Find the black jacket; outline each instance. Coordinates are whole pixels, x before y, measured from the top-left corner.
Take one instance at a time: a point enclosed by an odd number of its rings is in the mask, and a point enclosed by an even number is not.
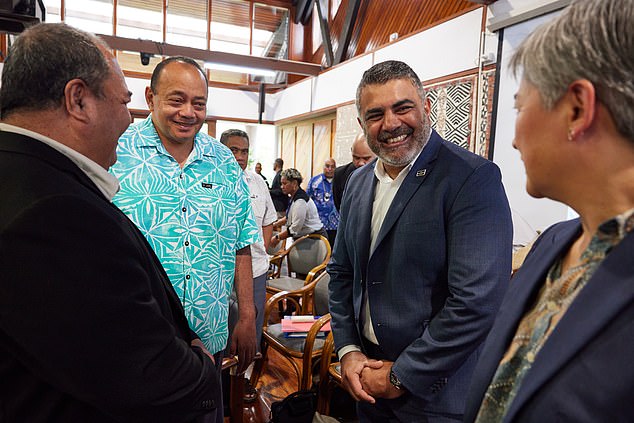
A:
[[[122,212],[105,198],[91,180],[68,158],[45,144],[22,135],[0,131],[0,327],[0,422],[190,422],[218,404],[218,377],[213,363],[200,349],[189,347],[194,335],[189,328],[181,305],[163,268],[142,234]]]

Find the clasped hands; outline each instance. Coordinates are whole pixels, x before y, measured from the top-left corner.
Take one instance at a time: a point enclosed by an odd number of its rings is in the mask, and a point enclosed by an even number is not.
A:
[[[404,394],[404,390],[395,388],[390,382],[389,377],[393,362],[384,360],[376,360],[368,358],[361,352],[355,350],[344,355],[341,361],[341,368],[342,382],[344,387],[356,401],[364,401],[374,404],[376,398],[394,399]]]

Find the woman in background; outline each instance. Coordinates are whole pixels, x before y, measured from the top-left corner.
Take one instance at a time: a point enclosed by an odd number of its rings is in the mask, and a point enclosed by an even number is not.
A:
[[[563,13],[534,32],[523,42],[511,59],[512,71],[523,70],[520,88],[516,95],[517,117],[513,145],[520,153],[526,169],[528,194],[538,198],[546,197],[567,204],[580,215],[578,219],[554,225],[542,234],[513,280],[485,346],[475,372],[465,415],[465,422],[633,422],[634,358],[634,164],[634,2],[630,0],[582,0],[573,2]]]
[[[272,237],[270,246],[275,247],[280,241],[291,237],[295,239],[308,234],[316,233],[327,237],[314,202],[300,186],[303,180],[302,176],[298,170],[290,168],[281,171],[281,188],[284,193],[290,197],[289,203],[285,217],[275,222],[273,226],[274,231],[279,230],[285,225],[286,229]]]

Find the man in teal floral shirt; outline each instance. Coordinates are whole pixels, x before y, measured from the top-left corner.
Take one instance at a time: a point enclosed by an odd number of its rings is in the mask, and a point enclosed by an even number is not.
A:
[[[172,57],[160,63],[153,73],[150,87],[146,88],[146,98],[151,114],[146,120],[132,125],[120,138],[117,152],[118,160],[110,171],[120,179],[121,189],[114,201],[139,227],[159,257],[184,307],[190,326],[198,335],[207,349],[218,359],[227,342],[228,297],[235,281],[240,307],[239,320],[231,340],[231,351],[239,356],[241,368],[247,368],[256,352],[250,245],[260,240],[250,203],[249,192],[240,168],[230,150],[208,135],[199,132],[206,116],[207,82],[205,74],[195,61],[182,57]]]

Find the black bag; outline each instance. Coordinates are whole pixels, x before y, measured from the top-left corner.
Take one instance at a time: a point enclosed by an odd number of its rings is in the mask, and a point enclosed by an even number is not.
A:
[[[289,395],[281,401],[276,401],[271,404],[271,419],[269,423],[312,423],[313,418],[317,407],[317,393],[314,391],[298,391]]]

